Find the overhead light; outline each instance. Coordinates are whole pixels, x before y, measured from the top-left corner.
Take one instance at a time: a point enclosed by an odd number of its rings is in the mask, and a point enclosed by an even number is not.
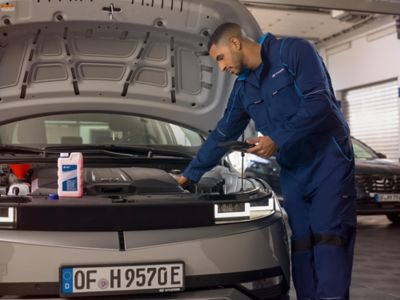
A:
[[[364,19],[370,15],[368,14],[357,13],[353,12],[340,10],[331,10],[331,17],[334,19],[336,19],[343,22],[356,23]]]

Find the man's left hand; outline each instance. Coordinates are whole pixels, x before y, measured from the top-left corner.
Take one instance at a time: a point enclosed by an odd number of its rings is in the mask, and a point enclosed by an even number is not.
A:
[[[264,158],[267,158],[275,154],[278,148],[277,146],[272,139],[268,136],[259,136],[259,137],[248,139],[245,141],[248,143],[255,144],[255,146],[248,149],[246,152],[251,153]]]

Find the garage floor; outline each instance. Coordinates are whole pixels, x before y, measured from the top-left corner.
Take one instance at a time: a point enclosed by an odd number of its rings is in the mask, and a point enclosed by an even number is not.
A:
[[[385,216],[358,216],[358,232],[355,250],[355,255],[350,300],[400,300],[400,226],[394,226],[387,220]],[[296,299],[293,288],[290,293],[290,300]]]

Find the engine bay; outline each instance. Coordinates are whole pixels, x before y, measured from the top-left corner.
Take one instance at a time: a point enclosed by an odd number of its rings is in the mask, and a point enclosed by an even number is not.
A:
[[[261,186],[253,179],[241,179],[240,175],[223,166],[217,166],[203,176],[199,183],[191,185],[186,190],[178,185],[176,179],[181,173],[181,169],[177,168],[167,170],[151,167],[113,167],[106,166],[102,167],[84,167],[84,196],[140,195],[151,194],[155,195],[166,194],[195,193],[197,194],[216,193],[223,195],[256,188]],[[33,164],[25,174],[24,178],[18,178],[13,172],[8,165],[2,165],[0,173],[0,195],[17,196],[46,196],[57,193],[57,168],[47,164]]]
[[[260,209],[269,213],[274,206],[271,189],[264,181],[251,178],[241,178],[239,174],[225,166],[219,165],[202,176],[201,182],[182,188],[175,179],[181,174],[181,168],[169,164],[167,170],[150,166],[108,165],[86,165],[83,172],[84,184],[84,192],[82,198],[56,197],[58,188],[57,167],[48,163],[32,163],[25,173],[19,174],[11,165],[2,165],[0,176],[0,212],[1,228],[24,230],[67,231],[109,231],[165,229],[215,225],[221,217],[225,221],[239,218],[246,220],[260,217]]]

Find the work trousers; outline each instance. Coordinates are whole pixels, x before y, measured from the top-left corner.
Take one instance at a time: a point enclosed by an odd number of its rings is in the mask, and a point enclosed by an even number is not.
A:
[[[356,214],[355,203],[356,197],[354,181],[354,162],[338,163],[338,165],[321,183],[318,187],[308,194],[304,193],[306,182],[301,183],[282,169],[281,180],[284,199],[284,206],[288,214],[292,233],[291,255],[292,263],[292,274],[298,300],[342,300],[349,299],[349,295],[356,230]]]

